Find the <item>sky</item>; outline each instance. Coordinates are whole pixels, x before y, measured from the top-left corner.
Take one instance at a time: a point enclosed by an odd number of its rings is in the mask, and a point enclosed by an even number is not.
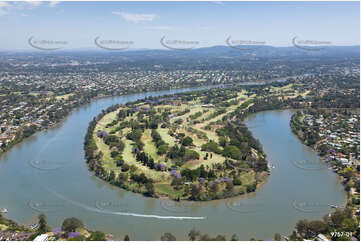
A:
[[[218,45],[224,45],[237,43],[256,43],[277,46],[292,46],[292,39],[316,41],[333,45],[360,45],[360,2],[354,2],[54,2],[22,2],[0,1],[0,49],[13,50],[32,49],[29,40],[39,45],[56,46],[61,44],[63,48],[74,49],[100,48],[95,44],[117,48],[125,47],[130,49],[164,49],[168,46],[179,46],[204,47]]]

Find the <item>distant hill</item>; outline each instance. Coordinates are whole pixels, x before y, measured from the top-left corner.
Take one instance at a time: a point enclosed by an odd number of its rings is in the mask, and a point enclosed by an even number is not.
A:
[[[67,54],[72,53],[74,54],[85,55],[89,54],[94,55],[103,55],[115,56],[119,55],[127,57],[144,57],[142,58],[151,57],[160,57],[203,58],[260,58],[264,57],[268,58],[287,57],[294,57],[298,56],[301,57],[324,56],[349,56],[356,57],[360,55],[360,46],[328,46],[320,47],[320,49],[314,50],[308,50],[300,48],[294,46],[282,47],[266,46],[268,45],[248,46],[245,45],[232,47],[219,45],[220,46],[215,46],[195,49],[185,50],[152,49],[129,50],[121,51],[111,51],[93,48],[79,49],[66,49],[54,51],[23,51],[24,53],[37,53],[41,55],[42,53],[53,54]],[[0,49],[0,52],[8,54],[15,53],[21,55],[22,51],[2,51]]]
[[[276,47],[263,45],[261,46],[243,46],[236,46],[232,47],[226,46],[215,46],[195,49],[187,50],[139,50],[116,52],[107,52],[115,54],[120,54],[128,56],[148,56],[157,57],[155,56],[164,57],[204,57],[215,58],[213,57],[222,58],[239,58],[246,57],[244,58],[257,57],[268,57],[305,56],[354,56],[360,56],[360,46],[326,46],[316,50],[307,50],[292,46],[288,47]]]

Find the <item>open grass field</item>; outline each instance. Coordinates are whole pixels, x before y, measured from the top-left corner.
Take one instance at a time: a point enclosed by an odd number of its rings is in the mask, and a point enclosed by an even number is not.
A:
[[[67,94],[54,97],[57,99],[55,100],[61,100],[62,99],[66,100],[70,97],[74,95],[73,93],[71,93]]]

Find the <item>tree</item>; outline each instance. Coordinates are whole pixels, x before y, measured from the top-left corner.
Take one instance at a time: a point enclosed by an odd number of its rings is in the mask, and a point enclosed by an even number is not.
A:
[[[83,228],[84,226],[82,221],[74,217],[70,218],[68,218],[64,220],[61,227],[63,231],[68,232],[76,232],[74,231],[78,228]]]
[[[331,215],[331,220],[334,226],[340,226],[345,217],[345,216],[342,210],[338,209]]]
[[[281,235],[279,233],[275,233],[274,238],[275,241],[281,241]]]
[[[47,225],[46,216],[44,214],[40,214],[38,217],[39,225],[38,231],[42,233],[48,232],[47,231]]]
[[[192,160],[197,160],[200,158],[200,154],[199,156],[198,152],[195,151],[190,149],[186,149],[185,151],[184,158],[185,161]]]
[[[304,219],[305,220],[301,220],[297,222],[296,227],[298,233],[302,234],[306,234],[308,230],[308,221]]]
[[[311,221],[308,226],[309,226],[309,229],[315,234],[317,234],[325,232],[326,228],[326,224],[323,221],[317,220],[313,221]]]
[[[211,193],[216,194],[218,191],[218,184],[214,182],[210,184],[209,189]]]
[[[147,182],[145,185],[146,191],[146,195],[151,196],[153,196],[155,192],[154,190],[154,186],[152,182]]]
[[[246,190],[248,193],[253,192],[255,191],[257,186],[256,183],[251,183],[253,184],[247,184],[246,186]]]
[[[86,240],[85,236],[81,235],[78,236],[70,238],[68,238],[68,241],[85,241]]]
[[[196,184],[192,184],[191,187],[191,199],[194,200],[198,200],[200,199],[201,187]]]
[[[166,154],[168,150],[168,145],[164,144],[162,146],[161,144],[158,148],[157,154],[160,155]]]
[[[217,235],[215,239],[217,241],[226,241],[227,240],[225,235]]]
[[[225,147],[222,153],[223,153],[223,156],[227,157],[231,157],[233,159],[237,160],[241,160],[242,158],[242,154],[240,150],[235,146],[231,145]]]
[[[343,171],[343,176],[348,179],[350,179],[352,176],[353,172],[352,168],[348,167],[349,168],[345,168]]]
[[[298,237],[296,231],[293,231],[289,238],[291,241],[297,241],[298,239]]]
[[[345,218],[341,224],[341,228],[345,231],[351,231],[349,232],[355,231],[357,227],[357,223],[353,219],[349,218]]]
[[[238,241],[239,239],[239,237],[235,234],[234,233],[231,237],[231,241]]]
[[[115,174],[114,170],[111,170],[109,175],[108,178],[109,183],[110,182],[114,182],[115,178]]]
[[[184,138],[182,142],[182,145],[186,146],[190,146],[193,145],[193,139],[190,137],[188,136]]]
[[[127,234],[126,236],[125,234],[124,241],[130,241],[130,238]]]
[[[90,236],[87,240],[92,241],[104,241],[106,240],[105,235],[103,232],[99,231],[94,231],[96,232],[92,232]]]
[[[233,189],[234,186],[232,181],[227,181],[229,182],[226,182],[225,192],[228,193],[232,193]]]
[[[176,237],[170,233],[165,233],[161,236],[160,240],[161,238],[161,241],[175,241],[176,239]]]
[[[200,237],[200,232],[194,228],[188,233],[188,236],[191,241],[195,241],[196,240],[199,235]]]
[[[220,152],[221,154],[221,150],[218,148],[218,144],[214,141],[212,140],[207,143],[202,145],[201,148],[202,151],[214,152],[219,154]],[[211,157],[212,159],[212,155],[211,153]]]
[[[233,180],[233,184],[237,186],[242,185],[242,183],[241,179],[237,177],[238,178],[234,178]]]
[[[130,168],[131,167],[127,164],[125,162],[122,166],[121,171],[123,172],[127,172]]]

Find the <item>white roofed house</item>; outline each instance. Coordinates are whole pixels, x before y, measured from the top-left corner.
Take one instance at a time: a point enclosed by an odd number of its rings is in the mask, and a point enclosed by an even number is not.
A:
[[[326,236],[322,234],[318,234],[317,236],[317,240],[320,241],[329,241]]]
[[[339,159],[343,165],[352,165],[352,161],[351,163],[348,159],[344,158],[341,158]]]

